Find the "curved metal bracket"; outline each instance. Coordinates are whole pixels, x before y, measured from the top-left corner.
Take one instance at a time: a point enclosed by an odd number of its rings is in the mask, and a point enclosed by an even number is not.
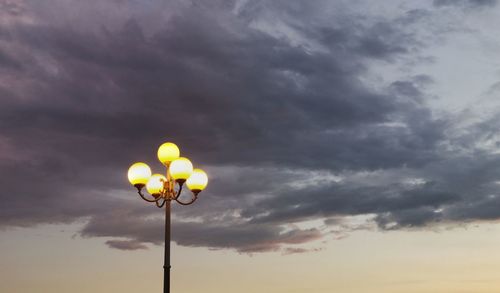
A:
[[[177,200],[180,196],[183,188],[183,183],[181,183],[180,185],[179,183],[179,188],[178,190],[173,197],[173,199],[177,201]]]
[[[178,191],[173,199],[178,203],[182,205],[189,205],[193,203],[197,200],[197,193],[193,193],[192,196],[191,200],[186,202],[181,201],[179,198],[181,194],[182,190],[183,184],[180,184],[179,190]]]
[[[165,204],[167,200],[168,201],[173,200],[182,205],[189,205],[193,203],[197,200],[197,197],[199,192],[193,192],[192,194],[192,198],[188,201],[184,201],[180,200],[180,198],[183,188],[183,184],[181,183],[177,192],[173,192],[173,196],[169,196],[168,189],[166,192],[159,196],[152,199],[147,198],[142,192],[142,187],[137,187],[138,193],[142,199],[148,202],[155,203],[158,208],[162,208]]]
[[[163,200],[161,204],[159,204],[159,201],[155,201],[155,203],[158,208],[162,208],[165,204],[167,200],[163,198]]]
[[[174,200],[178,203],[182,205],[189,205],[193,203],[197,200],[197,195],[193,194],[193,196],[191,200],[187,202],[183,202],[181,201],[177,198]]]
[[[138,193],[141,197],[144,200],[148,202],[157,202],[163,197],[158,196],[160,197],[155,198],[152,200],[145,197],[142,193],[142,192],[141,188],[136,188],[138,189]]]

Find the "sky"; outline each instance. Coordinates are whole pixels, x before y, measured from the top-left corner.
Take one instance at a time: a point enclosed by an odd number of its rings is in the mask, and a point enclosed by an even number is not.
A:
[[[302,292],[329,293],[454,292],[487,293],[500,291],[500,136],[497,131],[500,126],[500,6],[496,0],[349,1],[249,0],[182,1],[138,0],[0,0],[0,178],[4,184],[0,196],[0,291],[12,293],[161,292],[162,285],[164,213],[140,199],[125,177],[128,167],[137,160],[147,162],[155,172],[165,172],[156,157],[157,147],[168,140],[177,143],[183,155],[208,172],[209,186],[190,207],[172,205],[172,291],[177,292]]]

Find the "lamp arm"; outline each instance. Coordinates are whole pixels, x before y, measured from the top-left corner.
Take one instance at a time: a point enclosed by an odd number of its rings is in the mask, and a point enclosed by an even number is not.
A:
[[[177,200],[180,196],[183,188],[183,183],[181,183],[180,182],[178,191],[174,193],[173,199],[177,201]]]
[[[155,201],[155,203],[158,208],[162,208],[165,204],[167,200],[163,198],[163,200],[161,204],[159,204],[159,201]]]
[[[175,201],[180,204],[183,205],[189,205],[193,203],[197,200],[197,195],[193,193],[191,200],[187,202],[180,201],[178,198],[175,198]]]
[[[157,202],[161,197],[156,198],[152,200],[147,198],[142,194],[142,190],[140,188],[136,188],[138,189],[138,193],[141,197],[144,200],[148,202]]]
[[[179,190],[178,191],[174,197],[173,199],[178,203],[182,205],[189,205],[193,203],[197,200],[197,193],[193,193],[190,201],[184,202],[179,199],[182,191],[183,184],[180,184]]]

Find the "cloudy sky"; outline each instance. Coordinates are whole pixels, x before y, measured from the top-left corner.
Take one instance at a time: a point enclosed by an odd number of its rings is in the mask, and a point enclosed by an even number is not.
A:
[[[178,144],[182,153],[209,173],[210,185],[193,207],[173,206],[173,289],[177,292],[315,292],[319,293],[462,292],[499,292],[500,248],[500,99],[500,4],[495,0],[374,1],[364,0],[218,0],[214,1],[182,0],[0,0],[0,176],[4,185],[0,194],[0,291],[14,293],[51,292],[160,292],[162,284],[163,212],[139,199],[125,177],[130,163],[144,160],[160,173],[161,165],[156,158],[157,146],[168,140]]]

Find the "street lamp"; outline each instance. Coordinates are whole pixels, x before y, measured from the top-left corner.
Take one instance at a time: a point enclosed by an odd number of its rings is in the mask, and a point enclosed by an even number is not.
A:
[[[207,173],[200,169],[193,169],[193,166],[189,159],[180,156],[179,148],[173,143],[168,142],[161,145],[158,150],[158,158],[162,164],[166,165],[166,176],[159,174],[152,174],[150,168],[147,164],[140,162],[135,163],[128,169],[128,178],[131,184],[136,187],[141,198],[148,202],[155,203],[158,208],[165,206],[165,239],[164,270],[164,293],[170,293],[170,239],[171,235],[170,231],[171,221],[171,202],[174,201],[182,205],[189,205],[195,202],[200,192],[206,188],[208,181]],[[192,196],[190,200],[183,202],[180,198],[184,183],[191,190]],[[148,197],[141,191],[145,187],[150,196]]]

